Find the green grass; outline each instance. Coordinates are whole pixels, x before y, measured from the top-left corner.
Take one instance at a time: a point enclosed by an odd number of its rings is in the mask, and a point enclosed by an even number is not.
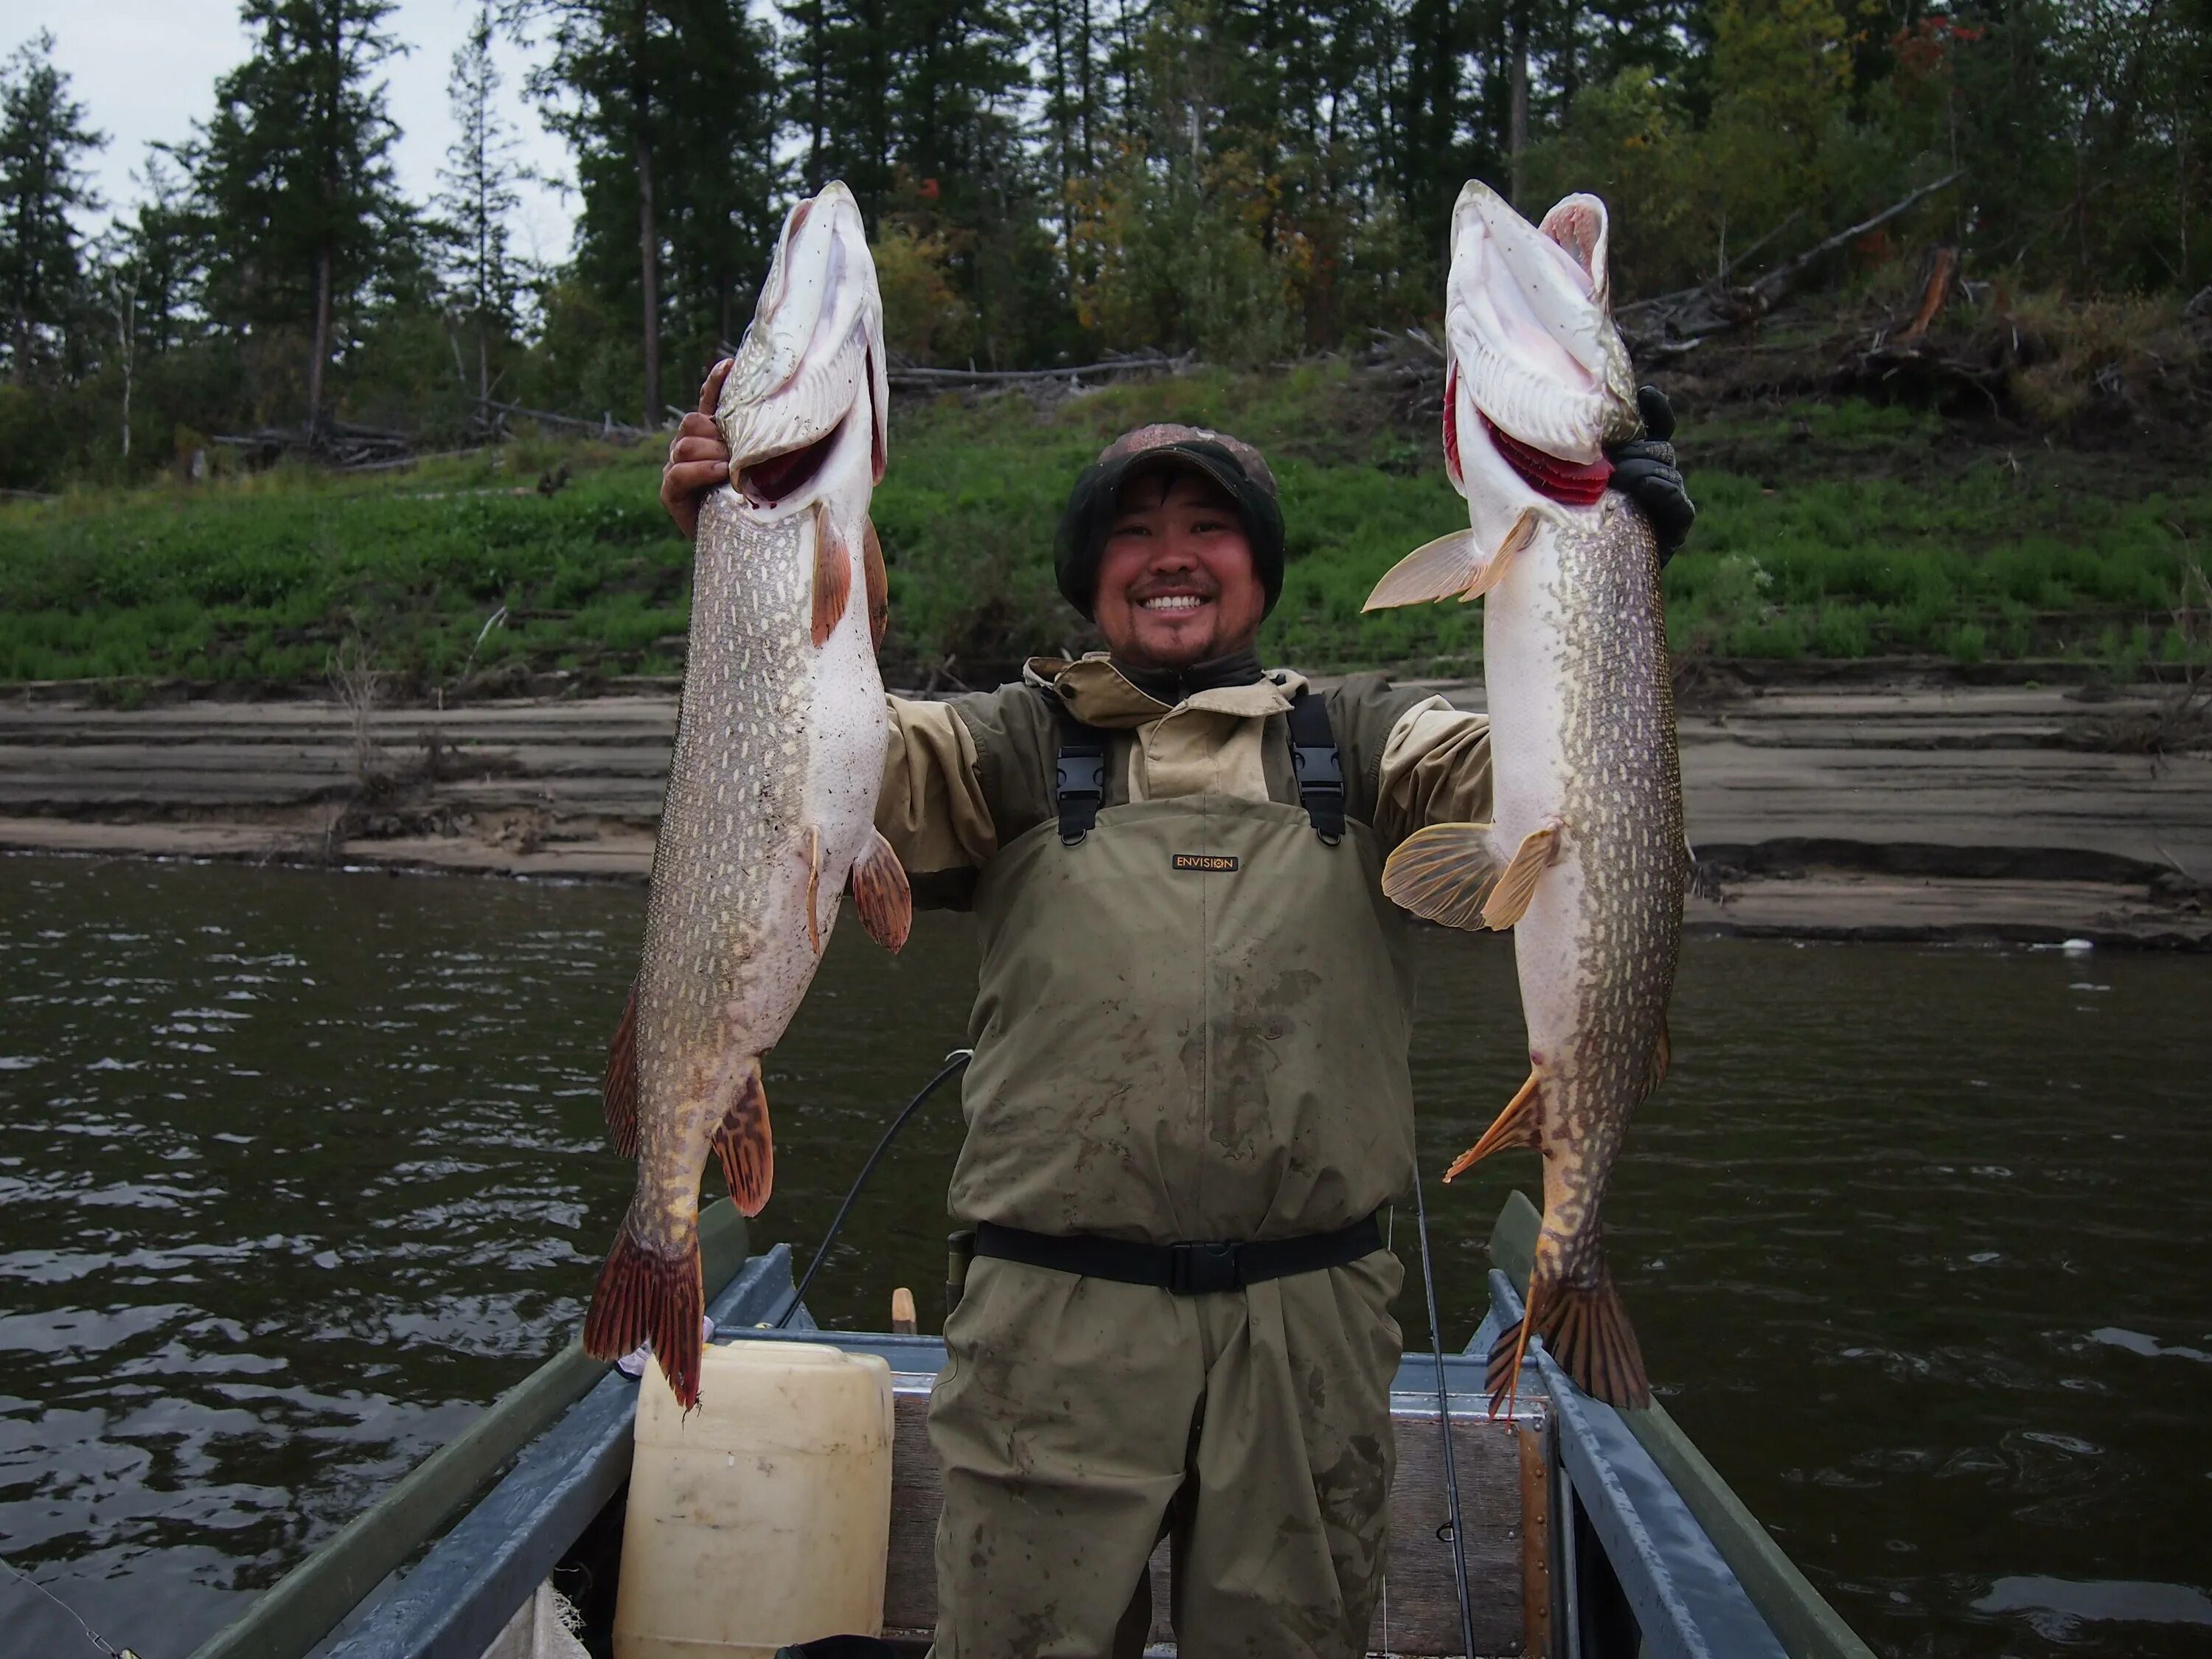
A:
[[[611,674],[676,671],[688,617],[688,556],[655,500],[658,450],[534,446],[361,479],[284,470],[251,477],[0,506],[0,680],[136,677],[319,684],[341,644],[356,638],[374,665],[419,690],[514,666]],[[2212,545],[2212,486],[2201,469],[1972,442],[1925,413],[1852,402],[1690,416],[1680,435],[1702,514],[1693,542],[1667,573],[1669,631],[1680,653],[1787,659],[1936,653],[1964,662],[2067,655],[2123,671],[2193,651],[2172,620],[2182,569]],[[1029,651],[1081,647],[1090,638],[1051,585],[1051,532],[1069,482],[1108,438],[1146,420],[1179,419],[1237,432],[1268,452],[1282,484],[1291,564],[1264,645],[1270,658],[1328,669],[1382,664],[1420,672],[1468,672],[1480,661],[1480,607],[1447,605],[1362,616],[1366,592],[1404,550],[1465,521],[1425,429],[1409,429],[1379,384],[1327,364],[1256,377],[1216,371],[1093,392],[1039,412],[1021,395],[900,408],[890,474],[874,505],[891,573],[890,678],[910,682],[948,664],[955,679],[988,684]],[[532,487],[556,459],[574,476],[550,497]]]

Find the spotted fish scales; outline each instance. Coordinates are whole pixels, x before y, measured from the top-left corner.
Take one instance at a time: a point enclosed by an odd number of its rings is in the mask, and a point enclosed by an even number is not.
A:
[[[1638,429],[1628,362],[1607,310],[1607,217],[1595,198],[1570,197],[1533,228],[1483,185],[1470,183],[1456,210],[1446,321],[1450,348],[1445,437],[1448,469],[1469,504],[1470,527],[1418,550],[1379,583],[1369,606],[1485,597],[1485,678],[1492,723],[1492,823],[1430,826],[1407,840],[1386,866],[1385,890],[1417,914],[1456,927],[1512,927],[1530,1058],[1529,1077],[1482,1139],[1451,1166],[1447,1180],[1494,1151],[1528,1147],[1542,1153],[1545,1202],[1524,1321],[1492,1353],[1492,1391],[1510,1393],[1528,1334],[1537,1333],[1582,1387],[1618,1406],[1648,1402],[1644,1364],[1602,1253],[1601,1202],[1631,1114],[1663,1075],[1684,890],[1689,873],[1656,540],[1640,510],[1606,485],[1603,445]]]
[[[803,1000],[836,922],[848,875],[863,926],[891,950],[902,945],[911,916],[904,874],[872,823],[889,729],[874,652],[882,625],[883,568],[866,509],[885,454],[880,305],[856,207],[841,184],[793,208],[716,414],[732,458],[732,483],[707,497],[699,519],[686,675],[652,878],[641,968],[609,1059],[605,1094],[611,1138],[638,1159],[638,1185],[586,1321],[586,1351],[612,1358],[646,1341],[684,1404],[697,1401],[702,1299],[696,1231],[701,1173],[712,1152],[745,1214],[758,1214],[772,1189],[774,1158],[762,1063]]]

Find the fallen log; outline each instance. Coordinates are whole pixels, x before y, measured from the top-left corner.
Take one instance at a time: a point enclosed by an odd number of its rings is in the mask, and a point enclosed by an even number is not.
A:
[[[1180,373],[1196,363],[1194,352],[1175,356],[1144,356],[1113,359],[1092,364],[1048,368],[1014,370],[982,370],[894,365],[886,369],[887,377],[891,384],[959,386],[1018,385],[1139,372]]]
[[[1616,319],[1638,355],[1654,353],[1664,343],[1680,343],[1750,325],[1768,313],[1806,275],[1832,254],[1904,215],[1923,200],[1963,179],[1966,170],[1960,169],[1915,190],[1886,209],[1825,239],[1750,283],[1741,286],[1707,283],[1625,305],[1617,311]]]

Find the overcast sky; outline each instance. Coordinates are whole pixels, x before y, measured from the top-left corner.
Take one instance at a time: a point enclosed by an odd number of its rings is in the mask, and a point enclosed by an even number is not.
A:
[[[214,82],[247,55],[236,0],[0,0],[0,53],[8,53],[44,28],[54,35],[56,65],[70,77],[72,94],[110,142],[94,163],[97,188],[112,209],[127,207],[139,194],[131,175],[140,169],[149,142],[182,140],[212,112]],[[410,199],[425,202],[437,187],[436,172],[455,133],[446,93],[452,60],[476,9],[471,0],[400,0],[386,27],[413,50],[386,64],[389,112],[402,131],[393,155],[400,185]],[[503,81],[500,96],[525,162],[549,177],[573,178],[564,145],[544,131],[520,91],[529,58],[503,38],[494,46]],[[573,209],[553,190],[526,186],[515,228],[521,251],[548,260],[566,255]]]

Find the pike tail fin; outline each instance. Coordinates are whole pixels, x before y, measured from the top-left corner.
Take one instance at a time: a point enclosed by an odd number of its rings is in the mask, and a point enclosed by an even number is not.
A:
[[[773,1187],[774,1154],[768,1107],[757,1058],[750,1063],[722,1121],[712,1138],[712,1147],[720,1162],[733,1201],[748,1218],[757,1216],[766,1205]]]
[[[665,1254],[638,1240],[627,1220],[602,1270],[586,1322],[582,1341],[586,1352],[596,1359],[613,1360],[648,1342],[677,1398],[687,1410],[697,1403],[702,1363],[703,1293],[696,1227],[690,1227],[677,1254]]]
[[[635,1158],[639,1147],[637,1112],[639,1084],[636,1044],[637,988],[634,981],[611,1046],[602,1082],[603,1106],[609,1141],[618,1156]]]
[[[860,920],[871,938],[895,954],[902,949],[910,933],[914,914],[910,885],[895,850],[879,832],[870,830],[870,845],[853,866],[850,878]]]
[[[1486,1385],[1494,1397],[1501,1388],[1506,1389],[1510,1405],[1528,1335],[1541,1334],[1553,1358],[1586,1394],[1619,1409],[1641,1408],[1650,1405],[1650,1387],[1639,1346],[1608,1269],[1601,1266],[1596,1284],[1589,1287],[1532,1279],[1525,1319],[1501,1335],[1489,1356]]]

